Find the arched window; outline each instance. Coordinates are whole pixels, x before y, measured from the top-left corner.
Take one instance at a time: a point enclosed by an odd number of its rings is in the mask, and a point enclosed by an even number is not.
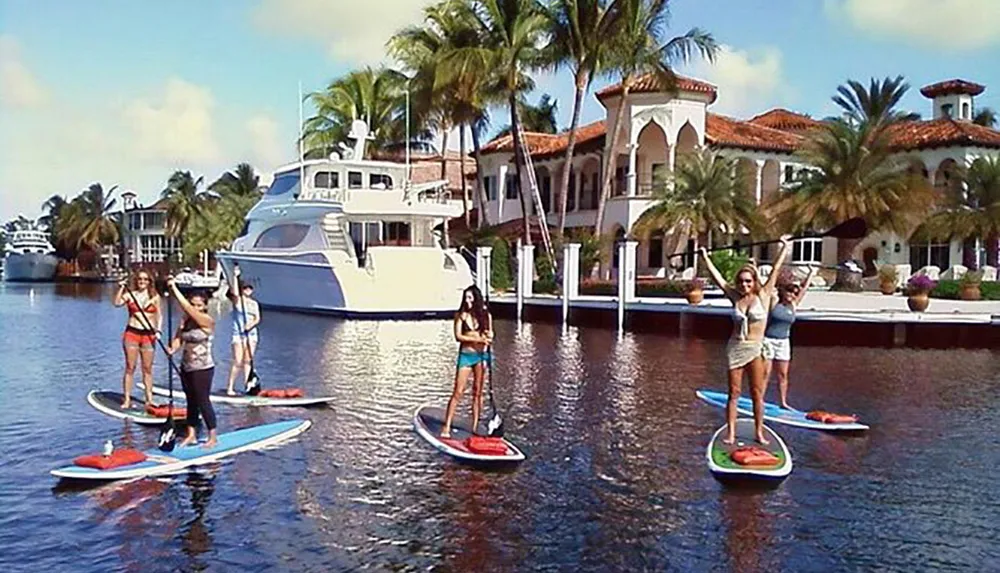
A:
[[[256,248],[288,249],[293,248],[302,243],[309,231],[309,225],[301,224],[281,224],[270,228],[263,232],[256,240],[254,246]]]

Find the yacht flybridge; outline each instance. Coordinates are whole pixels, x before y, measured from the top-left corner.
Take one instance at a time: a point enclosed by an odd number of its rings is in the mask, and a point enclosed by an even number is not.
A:
[[[329,159],[299,161],[277,169],[272,184],[248,214],[242,232],[229,249],[216,255],[229,277],[235,263],[241,268],[241,278],[255,286],[255,297],[264,307],[362,317],[446,317],[458,308],[462,290],[473,282],[468,262],[457,251],[445,249],[435,226],[462,213],[461,201],[450,200],[445,180],[414,185],[409,181],[407,164],[362,159],[369,130],[363,121],[355,121],[349,137],[355,140],[354,150],[346,149],[343,158],[334,153]]]

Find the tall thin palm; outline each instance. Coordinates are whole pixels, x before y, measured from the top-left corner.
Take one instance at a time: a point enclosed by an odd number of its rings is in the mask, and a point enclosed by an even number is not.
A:
[[[977,239],[985,240],[987,247],[987,264],[996,266],[998,262],[997,251],[997,241],[1000,236],[1000,158],[992,156],[985,156],[974,159],[966,166],[958,170],[957,176],[964,185],[965,193],[959,194],[951,194],[942,208],[927,220],[917,234],[919,238],[958,239],[967,241]]]
[[[885,126],[899,122],[919,119],[919,114],[902,111],[897,108],[910,87],[901,76],[880,80],[872,77],[867,88],[859,81],[849,80],[846,84],[839,86],[833,100],[844,112],[849,121],[859,124],[871,124],[875,126]]]
[[[94,183],[61,209],[59,219],[56,223],[58,241],[78,251],[83,250],[98,252],[104,246],[117,244],[119,237],[119,227],[113,210],[117,200],[112,197],[117,185],[106,191],[100,183]]]
[[[565,65],[573,71],[575,93],[564,164],[569,167],[572,161],[584,95],[596,75],[602,72],[610,45],[609,38],[614,36],[616,17],[621,11],[610,9],[612,3],[607,0],[555,0],[549,6],[547,12],[551,37],[550,53],[557,67]],[[558,232],[561,237],[564,232],[571,170],[564,167],[558,188],[559,204]]]
[[[166,235],[172,238],[182,238],[194,218],[201,215],[203,196],[200,188],[203,182],[203,177],[194,178],[190,171],[178,171],[173,172],[168,181],[167,187],[161,192],[161,197],[167,201],[166,210]]]
[[[221,196],[233,195],[244,197],[257,197],[259,194],[259,177],[255,172],[252,166],[246,163],[240,163],[234,170],[226,172],[208,187],[209,190]]]
[[[520,97],[518,102],[519,114],[523,130],[527,132],[551,134],[558,134],[558,123],[557,119],[558,103],[548,94],[542,94],[537,105],[532,104]],[[498,132],[497,136],[509,135],[511,131],[509,124]]]
[[[739,172],[736,159],[724,157],[708,150],[698,150],[680,157],[673,173],[655,184],[653,193],[654,205],[640,217],[635,226],[637,232],[647,234],[652,231],[661,230],[667,231],[672,240],[668,248],[673,252],[693,238],[697,244],[701,237],[706,237],[710,247],[713,233],[722,232],[728,235],[738,234],[745,228],[753,234],[761,232],[764,226],[755,199],[742,179],[732,175]]]
[[[451,50],[442,61],[445,78],[468,70],[493,69],[495,74],[490,76],[495,82],[495,89],[505,94],[509,109],[513,134],[515,165],[524,226],[524,241],[530,244],[530,210],[522,181],[522,170],[526,162],[524,154],[526,150],[520,134],[519,125],[518,95],[533,88],[533,83],[527,72],[544,66],[546,60],[543,42],[546,31],[546,18],[537,0],[467,0],[458,4],[468,20],[477,22],[481,41],[480,45]]]
[[[708,61],[714,61],[719,48],[713,35],[696,27],[684,35],[664,40],[669,18],[668,0],[615,0],[610,9],[617,11],[615,33],[608,56],[606,69],[620,79],[622,89],[620,101],[625,102],[635,82],[642,74],[654,73],[665,91],[676,90],[676,77],[673,70],[674,65],[689,62],[696,53]],[[603,179],[597,210],[595,234],[599,236],[602,230],[606,201],[610,194],[617,156],[617,151],[623,131],[625,105],[618,105],[611,136],[611,143],[606,154]]]
[[[992,129],[996,127],[998,120],[996,112],[992,108],[984,107],[977,111],[973,118],[973,123]]]

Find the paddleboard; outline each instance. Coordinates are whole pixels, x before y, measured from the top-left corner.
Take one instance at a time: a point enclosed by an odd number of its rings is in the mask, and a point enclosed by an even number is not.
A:
[[[804,411],[782,408],[776,404],[764,402],[764,420],[804,428],[828,431],[861,431],[868,430],[869,426],[857,422],[845,423],[828,423],[808,419]],[[728,400],[727,393],[704,390],[699,390],[695,392],[699,398],[712,405],[725,408]],[[750,398],[741,396],[738,400],[737,410],[740,414],[752,416],[753,412],[752,402]]]
[[[275,423],[260,425],[219,434],[217,445],[210,449],[205,448],[201,443],[183,447],[178,447],[168,454],[155,448],[146,451],[147,459],[139,463],[103,470],[72,465],[52,470],[51,475],[61,478],[88,480],[112,480],[142,478],[176,473],[188,467],[206,464],[246,451],[257,450],[272,446],[293,438],[306,431],[311,425],[311,421],[295,419]]]
[[[254,396],[239,393],[231,396],[223,392],[211,392],[210,401],[215,403],[244,406],[263,407],[268,406],[291,407],[299,407],[316,406],[332,402],[335,398],[331,396],[319,397],[307,396],[296,398],[273,398]],[[154,386],[153,393],[162,396],[169,396],[169,388]],[[185,396],[180,387],[175,387],[174,398],[184,400]]]
[[[414,417],[414,429],[419,435],[437,449],[462,461],[475,463],[494,464],[516,463],[524,460],[525,456],[515,445],[504,438],[503,442],[507,449],[504,454],[486,454],[473,452],[466,447],[465,442],[472,434],[470,421],[456,415],[452,425],[450,438],[441,438],[440,434],[446,414],[445,409],[428,405],[424,405],[416,410]],[[486,425],[486,418],[479,423],[479,436],[485,436],[487,432]]]
[[[754,423],[752,419],[738,419],[736,426],[736,443],[731,445],[724,444],[726,429],[725,424],[716,431],[708,445],[706,453],[709,468],[715,478],[723,481],[758,480],[771,481],[780,481],[786,478],[792,470],[792,457],[784,441],[768,427],[764,426],[765,435],[770,443],[766,445],[759,444],[754,438]],[[779,463],[772,465],[747,466],[739,464],[731,459],[731,453],[743,446],[756,446],[771,453],[779,458]]]
[[[113,417],[130,420],[140,424],[149,425],[161,425],[167,421],[167,417],[158,417],[145,412],[145,402],[137,398],[132,398],[132,407],[126,410],[120,406],[125,396],[120,392],[100,391],[90,391],[87,397],[88,403],[100,412]],[[184,424],[184,418],[175,416],[175,422]]]

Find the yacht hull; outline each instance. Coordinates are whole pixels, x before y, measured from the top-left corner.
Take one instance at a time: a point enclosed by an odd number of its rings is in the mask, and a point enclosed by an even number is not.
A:
[[[37,253],[9,253],[4,260],[3,271],[3,279],[8,282],[44,282],[53,280],[57,270],[58,258],[51,254]]]

